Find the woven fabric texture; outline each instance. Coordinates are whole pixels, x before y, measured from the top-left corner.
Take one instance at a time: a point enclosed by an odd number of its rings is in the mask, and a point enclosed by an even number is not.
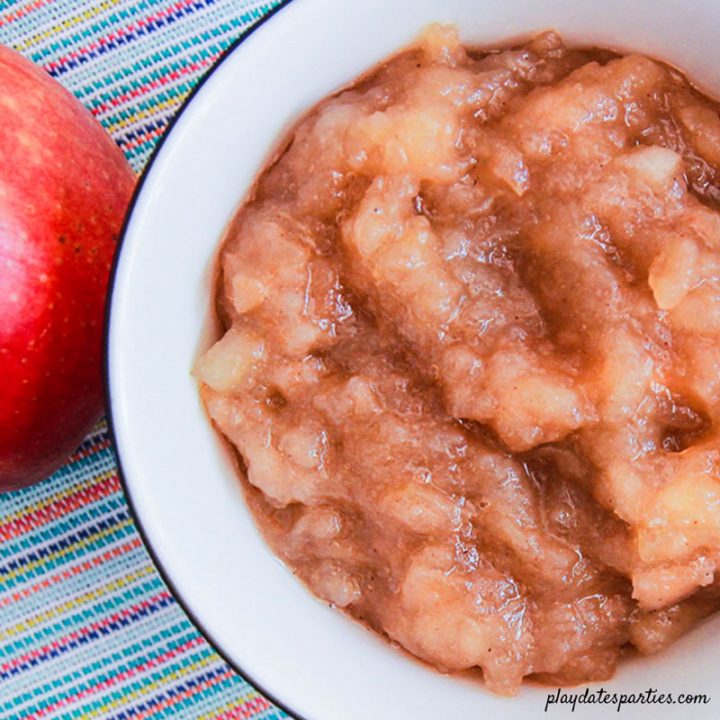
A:
[[[111,720],[171,718],[268,720],[287,717],[236,674],[208,645],[181,610],[155,570],[132,521],[119,481],[106,424],[101,422],[63,468],[39,486],[0,496],[0,719],[9,720],[68,718],[101,718]],[[140,171],[182,100],[228,45],[264,15],[279,1],[237,0],[0,0],[0,43],[10,46],[45,68],[89,108],[120,145],[136,171]]]

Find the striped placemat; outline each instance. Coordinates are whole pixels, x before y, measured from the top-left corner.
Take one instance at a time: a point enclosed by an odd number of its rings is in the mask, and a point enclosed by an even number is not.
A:
[[[106,425],[102,422],[56,475],[33,488],[0,496],[0,719],[13,720],[64,718],[100,718],[112,720],[169,718],[270,719],[287,717],[224,664],[193,627],[157,574],[134,526],[121,490]],[[200,77],[229,44],[279,2],[249,0],[0,0],[0,40],[44,67],[89,107],[121,146],[136,171],[140,171],[176,109]]]

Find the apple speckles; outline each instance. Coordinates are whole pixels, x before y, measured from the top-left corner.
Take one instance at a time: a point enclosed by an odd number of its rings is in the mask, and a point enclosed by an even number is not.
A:
[[[37,140],[32,136],[27,133],[23,132],[18,132],[15,137],[15,141],[17,146],[21,146],[26,152],[29,151],[34,152],[38,145]]]
[[[16,98],[6,94],[0,96],[0,106],[7,109],[11,111],[15,111],[19,110],[21,106],[19,102]]]

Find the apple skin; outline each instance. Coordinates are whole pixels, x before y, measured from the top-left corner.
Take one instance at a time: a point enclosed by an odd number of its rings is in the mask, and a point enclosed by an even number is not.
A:
[[[42,480],[62,465],[103,413],[102,353],[105,296],[116,243],[135,184],[135,176],[119,148],[79,101],[46,73],[14,51],[0,45],[0,491],[12,490]]]

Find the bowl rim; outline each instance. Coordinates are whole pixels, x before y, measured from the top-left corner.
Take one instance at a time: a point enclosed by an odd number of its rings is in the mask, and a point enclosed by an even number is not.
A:
[[[166,128],[153,149],[138,178],[119,233],[109,276],[104,309],[103,330],[103,378],[107,425],[118,473],[118,477],[132,520],[155,569],[179,606],[201,636],[222,660],[256,690],[294,720],[309,720],[294,710],[283,700],[253,679],[243,668],[225,653],[202,623],[178,590],[155,550],[144,527],[124,471],[114,420],[110,370],[111,359],[110,344],[113,301],[120,260],[131,221],[149,175],[165,143],[192,101],[206,83],[225,62],[231,54],[259,29],[295,0],[281,0],[254,24],[243,32],[219,55],[206,72],[202,74],[171,118]]]

